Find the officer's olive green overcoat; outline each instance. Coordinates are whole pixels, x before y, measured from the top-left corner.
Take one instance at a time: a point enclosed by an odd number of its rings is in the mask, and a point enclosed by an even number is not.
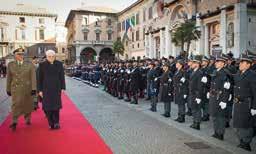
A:
[[[11,92],[12,100],[11,109],[13,116],[19,116],[25,114],[31,113],[33,110],[33,97],[31,96],[31,92],[32,90],[36,90],[36,81],[35,68],[33,64],[28,62],[24,62],[22,65],[17,65],[19,64],[15,61],[8,63],[7,72],[7,84],[6,88],[7,92]]]

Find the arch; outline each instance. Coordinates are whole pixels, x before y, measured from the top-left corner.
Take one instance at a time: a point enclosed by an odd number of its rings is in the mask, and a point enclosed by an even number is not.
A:
[[[102,62],[111,61],[115,60],[115,54],[114,54],[112,49],[110,48],[104,48],[100,51],[99,56],[99,61]]]
[[[92,48],[91,47],[87,47],[83,49],[80,54],[80,60],[81,64],[85,64],[93,61],[96,61],[96,57],[97,55],[96,51]]]
[[[183,21],[187,18],[189,18],[189,12],[187,7],[181,4],[178,5],[174,8],[171,10],[169,15],[170,15],[168,23],[168,24],[170,27],[172,23],[183,22],[185,22]]]

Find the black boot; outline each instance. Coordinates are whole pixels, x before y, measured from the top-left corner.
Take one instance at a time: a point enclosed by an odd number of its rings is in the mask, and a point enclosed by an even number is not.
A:
[[[205,115],[204,117],[203,115],[202,121],[209,121],[210,120],[209,115]]]
[[[179,123],[184,123],[185,121],[185,115],[181,115],[179,119],[178,120]]]
[[[200,130],[200,123],[194,122],[190,127],[196,130]]]
[[[229,128],[230,126],[229,122],[226,122],[225,128]]]
[[[161,115],[167,118],[170,117],[170,113],[166,112],[167,113],[165,113]]]
[[[188,112],[187,110],[186,115],[191,116],[192,116],[192,112],[191,109],[188,109]]]
[[[238,147],[243,149],[247,151],[251,151],[251,147],[249,143],[245,143],[241,142],[240,143],[238,146]]]
[[[12,131],[16,131],[16,129],[17,123],[13,123],[8,127],[12,129]]]

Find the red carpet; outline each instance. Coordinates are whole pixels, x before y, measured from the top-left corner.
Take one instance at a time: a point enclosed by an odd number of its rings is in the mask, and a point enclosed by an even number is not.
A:
[[[32,114],[32,126],[26,126],[23,117],[20,117],[16,132],[12,132],[9,128],[9,125],[11,121],[11,116],[9,115],[5,121],[0,127],[0,154],[110,154],[112,153],[110,149],[104,142],[90,124],[83,116],[80,112],[68,97],[64,94],[62,97],[63,103],[63,108],[61,111],[60,118],[61,130],[49,130],[48,127],[47,121],[42,110],[37,111]]]

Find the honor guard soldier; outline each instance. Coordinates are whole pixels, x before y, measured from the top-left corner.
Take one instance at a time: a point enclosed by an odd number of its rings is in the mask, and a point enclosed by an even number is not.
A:
[[[202,121],[209,121],[209,97],[207,97],[207,93],[209,93],[211,81],[209,69],[208,64],[209,66],[209,60],[205,55],[202,60],[202,63],[201,70],[203,74],[203,93],[202,104],[202,108],[203,114]]]
[[[133,64],[133,68],[131,72],[131,81],[130,88],[132,96],[132,99],[131,104],[138,104],[138,97],[139,87],[140,77],[141,79],[140,71],[138,66],[138,62],[134,61]]]
[[[191,106],[193,119],[193,123],[190,127],[197,130],[200,130],[201,116],[202,115],[201,108],[202,101],[203,95],[202,97],[203,91],[203,85],[205,81],[205,78],[203,78],[203,74],[200,68],[201,61],[202,59],[200,55],[196,55],[198,56],[194,56],[192,60],[192,64],[191,69],[192,67],[193,71],[190,77],[189,86],[189,99]]]
[[[174,100],[176,105],[177,103],[178,107],[178,118],[174,120],[180,123],[184,123],[185,121],[185,109],[186,111],[185,104],[188,97],[188,80],[186,76],[186,71],[185,73],[184,68],[185,62],[182,60],[178,60],[176,64],[177,71],[176,72],[173,77],[173,83],[174,91],[173,89],[174,95]]]
[[[251,143],[253,137],[253,133],[254,119],[256,115],[256,73],[251,70],[250,68],[252,64],[252,60],[249,56],[248,54],[242,54],[240,58],[239,68],[239,72],[235,75],[234,80],[235,85],[234,86],[234,98],[233,119],[233,126],[236,130],[237,135],[240,141],[239,147],[249,151],[251,151],[250,143]]]
[[[165,117],[170,117],[171,107],[171,103],[173,100],[173,84],[171,76],[170,67],[166,62],[163,66],[163,73],[160,78],[160,90],[159,97],[161,102],[164,102],[164,109],[165,111],[163,115]]]
[[[208,93],[208,95],[210,99],[210,113],[213,118],[214,133],[212,137],[222,140],[224,139],[225,127],[226,122],[226,118],[228,114],[227,105],[228,107],[228,100],[230,96],[230,92],[231,84],[228,75],[224,69],[225,65],[226,60],[227,62],[227,57],[224,57],[224,55],[216,57],[216,61],[215,65],[217,70],[213,73],[211,81],[210,93]]]
[[[12,117],[12,123],[9,127],[15,132],[18,120],[18,118],[22,115],[24,115],[25,121],[27,125],[31,125],[31,112],[33,111],[34,107],[33,102],[33,98],[32,96],[36,94],[36,73],[34,65],[32,63],[26,62],[24,60],[24,49],[20,48],[16,49],[13,53],[15,57],[15,61],[13,61],[8,64],[7,71],[7,82],[6,91],[8,95],[12,97],[12,103],[11,107]]]

